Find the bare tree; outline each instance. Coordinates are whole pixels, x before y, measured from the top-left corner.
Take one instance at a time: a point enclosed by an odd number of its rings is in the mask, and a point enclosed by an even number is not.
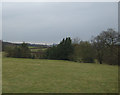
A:
[[[79,40],[81,39],[77,37],[73,39],[72,43],[75,44],[79,44],[81,40]]]
[[[117,47],[116,49],[115,44],[118,40],[118,32],[114,31],[116,30],[111,29],[107,29],[107,31],[104,31],[101,33],[96,37],[92,40],[92,42],[96,50],[96,55],[99,62],[101,64],[102,64],[104,59],[105,61],[106,62],[110,62],[108,63],[116,64],[115,60],[118,60],[116,59],[118,54],[117,53]]]

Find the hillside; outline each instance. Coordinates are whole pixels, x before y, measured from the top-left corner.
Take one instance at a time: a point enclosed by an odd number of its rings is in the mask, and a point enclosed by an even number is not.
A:
[[[32,59],[24,59],[18,58],[20,59],[14,58],[3,58],[3,83],[3,93],[49,93],[95,93],[117,93],[118,91],[118,67],[116,66],[114,66],[102,64],[82,63],[72,62],[68,61],[56,60],[52,60]]]

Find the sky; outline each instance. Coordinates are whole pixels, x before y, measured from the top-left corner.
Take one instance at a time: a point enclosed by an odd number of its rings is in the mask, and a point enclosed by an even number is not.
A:
[[[28,3],[23,2],[19,3],[11,2],[12,3],[5,2],[2,5],[2,39],[6,41],[19,42],[26,41],[24,42],[43,43],[50,44],[55,43],[59,43],[63,38],[67,37],[71,37],[72,39],[77,38],[87,41],[92,39],[90,38],[97,35],[101,32],[108,29],[108,28],[112,28],[117,31],[118,25],[118,3],[116,2],[83,2],[65,2],[37,2],[33,3],[26,2]]]

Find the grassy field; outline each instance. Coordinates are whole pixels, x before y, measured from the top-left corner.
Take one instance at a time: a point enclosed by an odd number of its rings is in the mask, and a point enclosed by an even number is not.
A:
[[[56,60],[52,60],[32,59],[26,59],[8,58],[3,58],[3,85],[3,93],[49,93],[95,93],[113,93],[118,92],[118,85],[117,87],[118,81],[118,67],[116,66],[95,64],[91,63],[77,63],[68,61]]]
[[[36,52],[41,50],[42,51],[46,50],[47,48],[40,47],[42,48],[38,47],[29,46],[29,48],[32,52]]]

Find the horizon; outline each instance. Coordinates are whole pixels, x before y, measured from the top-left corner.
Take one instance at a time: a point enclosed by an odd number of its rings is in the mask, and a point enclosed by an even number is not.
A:
[[[43,45],[48,45],[59,44],[57,43],[50,43],[38,42],[33,42],[21,41],[20,42],[16,41],[10,41],[2,40],[3,42],[7,42],[17,44],[22,44],[24,42],[30,44]]]

